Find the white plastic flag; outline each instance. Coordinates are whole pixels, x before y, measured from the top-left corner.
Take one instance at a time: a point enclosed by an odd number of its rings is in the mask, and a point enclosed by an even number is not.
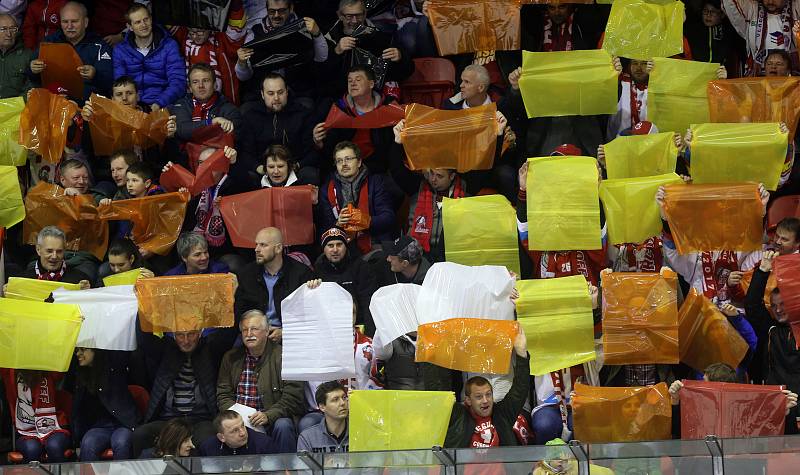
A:
[[[138,303],[132,285],[125,285],[76,291],[59,289],[52,293],[55,303],[66,304],[76,304],[81,308],[81,313],[84,318],[77,341],[76,346],[81,347],[110,350],[132,351],[136,349],[136,320],[138,309]]]
[[[373,295],[370,304],[370,312],[376,327],[376,333],[373,344],[378,340],[382,346],[389,345],[394,340],[407,333],[417,331],[418,323],[416,313],[416,302],[422,286],[414,284],[395,284],[379,288]]]

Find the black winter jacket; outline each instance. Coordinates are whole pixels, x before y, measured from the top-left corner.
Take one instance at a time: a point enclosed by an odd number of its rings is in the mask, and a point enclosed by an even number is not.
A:
[[[268,305],[269,293],[263,278],[264,268],[255,261],[246,265],[241,271],[238,277],[239,284],[235,296],[235,314],[238,320],[245,311],[256,309],[266,312]],[[281,302],[300,286],[313,279],[314,275],[308,267],[294,259],[284,255],[283,263],[278,280],[275,285],[273,298],[277,318],[281,320]]]

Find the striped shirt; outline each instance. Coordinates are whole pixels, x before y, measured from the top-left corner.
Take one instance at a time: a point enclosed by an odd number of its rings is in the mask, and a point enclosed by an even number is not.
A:
[[[196,381],[190,358],[187,358],[173,383],[173,395],[174,393],[173,405],[174,409],[180,414],[186,414],[191,413],[195,405],[195,391]]]

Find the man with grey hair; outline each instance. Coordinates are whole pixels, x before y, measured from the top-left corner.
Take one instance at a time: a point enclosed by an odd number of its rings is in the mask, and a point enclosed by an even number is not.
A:
[[[207,239],[202,235],[194,231],[181,233],[176,243],[176,249],[182,263],[171,269],[164,274],[165,276],[221,273],[230,273],[228,265],[222,262],[214,261],[210,260]]]
[[[89,276],[77,269],[68,267],[65,259],[66,235],[62,230],[55,226],[46,226],[37,234],[36,251],[39,258],[18,277],[78,284],[84,289],[91,288]]]
[[[0,77],[4,79],[0,83],[0,98],[6,98],[22,96],[33,86],[28,77],[19,73],[26,69],[32,58],[32,51],[24,47],[19,34],[19,26],[17,20],[9,14],[4,13],[0,15]]]
[[[473,64],[466,67],[461,74],[460,92],[454,96],[444,101],[441,107],[446,110],[458,110],[490,104],[492,101],[488,93],[491,80],[488,70],[482,65]]]

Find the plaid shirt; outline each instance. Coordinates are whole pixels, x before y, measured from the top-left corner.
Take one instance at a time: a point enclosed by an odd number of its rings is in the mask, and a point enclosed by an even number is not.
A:
[[[654,385],[658,383],[657,369],[655,364],[630,364],[625,366],[625,378],[626,386],[630,387],[639,386],[647,386]]]
[[[262,396],[258,394],[258,389],[257,385],[258,379],[258,374],[257,365],[259,364],[261,357],[253,357],[246,351],[243,370],[240,376],[236,394],[236,403],[238,403],[255,409],[259,411],[263,411]]]

